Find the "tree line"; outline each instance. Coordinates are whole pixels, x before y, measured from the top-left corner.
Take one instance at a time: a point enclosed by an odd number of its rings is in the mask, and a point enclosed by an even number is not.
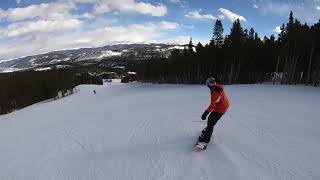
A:
[[[318,87],[320,79],[320,21],[311,26],[302,23],[298,20],[294,18],[293,13],[291,12],[287,23],[281,26],[281,31],[276,39],[274,35],[260,39],[259,35],[253,28],[244,30],[239,20],[236,20],[233,24],[229,35],[223,36],[223,26],[221,20],[216,20],[213,30],[213,35],[209,44],[203,45],[199,42],[195,47],[191,39],[187,47],[182,50],[173,50],[170,58],[152,58],[148,61],[139,63],[136,67],[138,75],[138,79],[143,82],[172,83],[202,84],[208,76],[213,76],[223,83],[227,84],[244,83],[255,83],[269,81],[274,83],[289,84],[311,84]]]
[[[58,94],[64,96],[68,94],[73,93],[75,86],[82,84],[103,84],[102,79],[96,76],[92,76],[87,73],[83,73],[81,67],[79,68],[53,69],[48,71],[20,71],[9,73],[0,73],[0,114],[5,114],[28,106],[41,101],[53,98],[57,98]]]

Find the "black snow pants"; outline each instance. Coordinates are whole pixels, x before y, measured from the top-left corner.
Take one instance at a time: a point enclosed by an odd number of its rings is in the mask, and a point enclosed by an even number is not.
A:
[[[224,113],[211,112],[211,113],[208,118],[207,125],[207,126],[202,132],[201,136],[199,137],[199,141],[202,142],[204,142],[209,143],[213,132],[214,127],[218,121],[224,114]]]

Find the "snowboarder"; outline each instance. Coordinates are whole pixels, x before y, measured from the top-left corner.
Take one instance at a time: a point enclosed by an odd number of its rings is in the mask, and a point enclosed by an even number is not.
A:
[[[206,120],[207,116],[209,115],[207,123],[207,127],[202,130],[202,133],[200,137],[199,135],[198,141],[196,145],[196,147],[203,149],[206,149],[207,145],[210,141],[213,131],[214,127],[220,118],[222,117],[229,107],[229,101],[224,91],[224,89],[223,85],[217,83],[215,79],[216,78],[211,77],[207,79],[206,84],[209,89],[210,89],[211,95],[211,102],[209,106],[202,115],[201,118],[202,120]]]
[[[93,91],[95,95],[96,93],[95,89],[94,91]]]

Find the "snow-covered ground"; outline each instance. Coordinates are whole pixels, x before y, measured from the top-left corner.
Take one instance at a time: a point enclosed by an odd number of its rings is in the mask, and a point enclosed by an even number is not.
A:
[[[231,105],[230,111],[219,121],[214,132],[214,138],[206,151],[196,152],[193,147],[197,137],[206,123],[199,118],[209,102],[209,90],[203,86],[181,85],[157,85],[136,83],[130,84],[110,83],[103,86],[84,85],[79,87],[80,92],[59,100],[42,102],[7,115],[0,116],[0,180],[7,180],[131,180],[184,180],[217,179],[221,180],[240,179],[247,180],[254,179],[285,180],[320,180],[320,129],[320,108],[320,88],[297,86],[241,85],[226,86],[227,93],[230,97]],[[94,89],[98,91],[96,95],[92,94]]]

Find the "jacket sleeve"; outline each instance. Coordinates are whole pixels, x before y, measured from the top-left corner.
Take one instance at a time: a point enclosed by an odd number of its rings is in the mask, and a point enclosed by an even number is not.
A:
[[[211,102],[207,110],[208,112],[212,112],[214,109],[216,105],[217,104],[215,104],[218,100],[219,102],[220,94],[214,91],[211,93]]]

